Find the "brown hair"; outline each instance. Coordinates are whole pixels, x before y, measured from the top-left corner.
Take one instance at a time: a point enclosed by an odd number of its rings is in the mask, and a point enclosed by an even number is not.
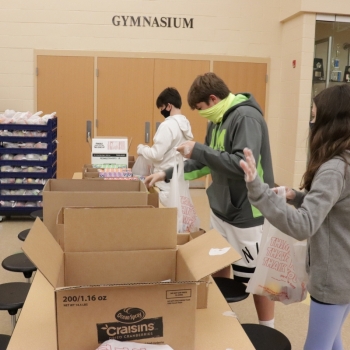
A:
[[[340,156],[345,161],[345,166],[349,165],[345,157],[344,152],[350,149],[350,86],[346,84],[342,84],[328,88],[322,91],[313,99],[316,106],[316,120],[310,134],[310,157],[307,168],[302,180],[301,189],[304,188],[309,191],[314,177],[321,165],[336,156]]]
[[[209,103],[209,96],[214,95],[219,98],[222,99],[226,98],[229,95],[230,91],[224,81],[215,74],[210,72],[203,75],[200,75],[195,79],[190,88],[187,97],[188,103],[192,110],[196,109],[196,105],[201,102]]]

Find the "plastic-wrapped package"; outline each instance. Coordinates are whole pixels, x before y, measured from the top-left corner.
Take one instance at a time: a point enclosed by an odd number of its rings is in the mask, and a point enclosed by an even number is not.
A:
[[[0,205],[3,207],[13,207],[15,206],[15,202],[11,201],[0,201]]]
[[[14,157],[13,154],[4,154],[2,155],[1,155],[0,159],[5,160],[13,160]]]
[[[16,154],[15,156],[14,154],[13,160],[25,160],[26,158],[27,157],[23,154]]]
[[[15,110],[7,109],[6,109],[4,113],[4,116],[7,118],[12,118],[16,113],[16,111]]]
[[[1,166],[0,169],[1,172],[12,172],[14,168],[13,167],[8,165],[3,165],[5,166]]]
[[[17,181],[16,180],[15,178],[2,178],[1,180],[0,178],[0,183],[7,184],[13,184]]]
[[[26,160],[35,161],[40,160],[40,155],[36,154],[26,154],[25,158]]]
[[[19,148],[19,144],[17,143],[4,142],[3,145],[5,148]]]
[[[5,190],[1,190],[1,195],[11,195],[10,190],[4,189]]]
[[[21,137],[27,136],[25,131],[19,130],[15,130],[12,132],[12,136]]]
[[[48,145],[47,143],[39,142],[35,144],[34,143],[34,148],[46,149]]]
[[[24,195],[26,191],[25,189],[19,189],[15,190],[11,190],[11,195]]]
[[[27,142],[19,144],[20,148],[34,148],[35,144],[36,143],[30,142]]]
[[[41,172],[46,173],[47,172],[47,168],[41,167],[35,167],[35,172]]]
[[[22,167],[22,172],[28,173],[33,172],[47,172],[47,168],[36,166],[31,166],[27,167]]]
[[[48,180],[49,179],[35,179],[34,183],[35,181],[35,183],[45,185]]]

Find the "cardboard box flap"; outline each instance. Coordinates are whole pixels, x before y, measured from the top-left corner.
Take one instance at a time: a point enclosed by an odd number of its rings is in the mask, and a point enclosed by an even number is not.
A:
[[[176,225],[177,215],[176,208],[165,208],[143,207],[90,208],[65,208],[63,212],[64,228],[64,244],[65,252],[113,251],[161,249],[172,249],[176,247],[177,238]]]
[[[54,238],[39,218],[37,218],[32,227],[27,237],[22,246],[22,249],[27,256],[55,288],[59,283],[61,268],[62,270],[64,259],[64,254],[58,243],[56,242]]]
[[[91,183],[86,181],[82,179],[81,180],[73,179],[75,180],[67,179],[50,179],[45,185],[43,191],[46,192],[101,192],[120,191],[125,192],[129,191],[134,192],[148,193],[147,189],[142,181],[99,181],[91,185]]]
[[[124,283],[104,284],[90,285],[68,286],[61,287],[55,288],[55,291],[61,291],[76,290],[89,288],[93,289],[121,287],[131,287],[148,286],[167,285],[165,286],[192,285],[202,285],[211,283],[212,282],[204,281],[182,281],[178,282],[174,281],[170,281],[166,280],[167,281],[153,282],[144,282]]]
[[[215,230],[211,230],[192,240],[185,244],[178,247],[176,281],[195,280],[199,280],[223,268],[240,259],[241,257],[219,232]]]

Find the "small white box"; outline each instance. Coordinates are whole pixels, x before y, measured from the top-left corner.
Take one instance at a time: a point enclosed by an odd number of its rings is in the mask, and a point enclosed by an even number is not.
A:
[[[91,164],[111,164],[122,165],[128,168],[128,141],[127,137],[101,137],[92,139],[92,143]]]

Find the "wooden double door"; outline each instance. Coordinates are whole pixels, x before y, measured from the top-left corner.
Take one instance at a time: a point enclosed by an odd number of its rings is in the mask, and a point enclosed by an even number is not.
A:
[[[247,91],[253,93],[263,109],[265,108],[267,63],[252,63],[181,59],[141,58],[37,55],[37,110],[46,113],[56,111],[58,118],[58,178],[71,178],[73,173],[81,171],[83,164],[90,163],[91,149],[87,137],[87,122],[90,121],[93,126],[91,136],[127,136],[130,144],[129,154],[136,155],[137,145],[141,143],[151,145],[157,127],[164,119],[155,105],[155,101],[160,92],[167,87],[178,88],[183,100],[182,112],[190,121],[195,141],[203,142],[207,126],[206,120],[200,117],[197,112],[190,109],[187,103],[187,92],[195,77],[209,71],[212,64],[213,71],[223,78],[233,93]]]

